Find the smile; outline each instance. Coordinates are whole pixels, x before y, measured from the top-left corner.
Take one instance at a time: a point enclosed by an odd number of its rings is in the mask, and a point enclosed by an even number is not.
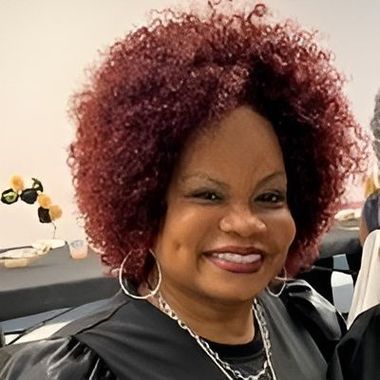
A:
[[[232,253],[215,253],[211,255],[211,257],[215,258],[229,262],[235,263],[246,264],[253,263],[257,261],[261,260],[261,255],[257,254],[250,254],[244,255]]]
[[[223,252],[210,252],[204,255],[212,264],[225,271],[240,274],[248,274],[257,272],[261,267],[263,263],[263,255],[258,253],[243,253]]]

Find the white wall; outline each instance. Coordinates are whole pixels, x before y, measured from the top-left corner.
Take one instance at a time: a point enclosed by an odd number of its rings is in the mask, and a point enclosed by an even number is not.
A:
[[[63,207],[64,215],[57,223],[58,236],[68,240],[79,237],[82,233],[76,219],[70,175],[66,165],[66,148],[73,137],[73,127],[67,116],[68,99],[73,92],[79,88],[84,79],[84,69],[98,57],[97,53],[133,26],[142,23],[149,9],[180,2],[175,0],[109,0],[0,0],[0,191],[5,190],[11,175],[17,173],[28,179],[34,176],[42,181],[48,194]],[[380,51],[377,38],[380,34],[380,23],[376,21],[380,11],[380,2],[371,1],[323,0],[272,0],[267,3],[271,5],[276,17],[296,17],[300,23],[323,31],[324,44],[335,51],[338,66],[346,72],[350,81],[347,87],[347,92],[359,121],[367,126],[372,113],[374,96],[380,84]],[[21,203],[10,206],[0,204],[0,247],[18,244],[27,244],[38,238],[49,238],[52,232],[52,226],[38,223],[36,204],[31,206]],[[192,3],[204,4],[207,0],[199,0]]]

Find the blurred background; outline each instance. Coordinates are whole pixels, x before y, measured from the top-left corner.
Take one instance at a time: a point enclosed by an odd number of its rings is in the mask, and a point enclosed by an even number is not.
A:
[[[110,44],[147,20],[149,10],[187,2],[176,0],[142,0],[138,1],[118,0],[0,0],[0,192],[8,188],[11,175],[19,174],[28,182],[32,176],[40,179],[45,188],[45,192],[63,209],[63,217],[57,221],[57,237],[67,240],[82,238],[83,232],[76,209],[70,174],[66,162],[67,148],[74,135],[74,127],[67,114],[70,96],[81,87],[86,77],[86,69],[99,59],[99,53]],[[369,0],[359,2],[352,0],[268,0],[267,3],[276,19],[293,18],[306,27],[320,31],[319,39],[324,46],[334,51],[336,64],[347,76],[346,92],[358,121],[367,129],[373,112],[375,95],[380,85],[380,52],[378,48],[380,3]],[[37,206],[19,202],[11,206],[0,204],[0,247],[28,244],[37,239],[52,237],[52,225],[38,223]],[[349,189],[351,200],[359,200],[364,196],[360,187],[353,187]],[[207,5],[207,0],[199,0],[192,3],[196,8]],[[245,1],[247,5],[255,1]]]

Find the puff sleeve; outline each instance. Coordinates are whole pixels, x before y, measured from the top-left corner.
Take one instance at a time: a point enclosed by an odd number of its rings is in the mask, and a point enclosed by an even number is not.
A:
[[[72,337],[65,337],[28,343],[18,350],[17,345],[0,350],[0,380],[62,380],[84,379],[89,380],[116,380],[116,378],[107,367],[103,360],[93,351],[89,347]]]

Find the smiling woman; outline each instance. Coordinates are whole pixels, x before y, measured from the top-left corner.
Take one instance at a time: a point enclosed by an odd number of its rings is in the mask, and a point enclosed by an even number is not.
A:
[[[118,274],[122,291],[94,316],[74,322],[51,339],[27,346],[11,357],[4,348],[5,366],[0,373],[2,379],[25,379],[60,378],[181,380],[206,379],[292,380],[297,379],[320,380],[325,378],[327,363],[344,327],[335,309],[304,282],[284,279],[311,265],[316,256],[317,239],[328,227],[338,207],[348,174],[362,173],[366,154],[362,147],[366,137],[353,118],[343,94],[341,77],[331,65],[329,52],[318,49],[313,35],[291,22],[275,23],[266,16],[266,6],[258,5],[246,12],[236,10],[231,14],[210,3],[210,14],[164,12],[148,26],[131,33],[110,48],[83,92],[74,98],[73,115],[78,127],[76,137],[71,147],[69,162],[73,173],[78,203],[92,244],[112,273]]]
[[[199,322],[198,311],[207,315],[209,311],[201,310],[197,304],[200,298],[207,300],[205,306],[216,303],[222,308],[240,300],[250,304],[254,295],[259,293],[281,270],[285,263],[287,253],[295,235],[295,225],[286,200],[287,183],[284,163],[280,146],[272,125],[249,106],[243,105],[230,112],[216,124],[190,138],[179,159],[167,192],[167,209],[163,224],[157,236],[154,250],[162,270],[163,279],[161,289],[170,304],[176,305],[176,311],[185,307],[193,310],[192,317]],[[200,325],[198,331],[209,327]],[[218,339],[226,340],[226,333]],[[183,302],[185,296],[190,305]],[[203,331],[203,336],[207,336],[207,331]]]

